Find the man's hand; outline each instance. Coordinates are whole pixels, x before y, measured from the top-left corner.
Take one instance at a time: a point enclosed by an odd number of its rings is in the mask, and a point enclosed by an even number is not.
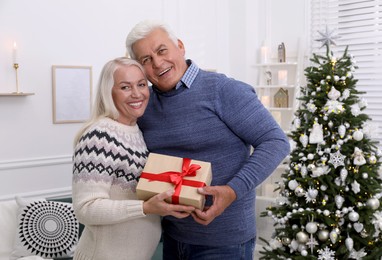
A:
[[[156,214],[161,216],[165,216],[169,215],[173,216],[177,218],[183,218],[187,217],[196,209],[192,206],[176,205],[168,203],[164,199],[169,198],[174,194],[174,190],[170,190],[156,195],[151,198],[143,203],[143,212],[146,214]]]
[[[236,195],[233,189],[226,185],[224,186],[208,186],[203,188],[199,188],[198,191],[200,194],[207,195],[211,195],[213,198],[213,203],[211,207],[206,208],[202,211],[198,209],[191,213],[192,216],[196,222],[203,225],[207,225],[213,221],[217,216],[221,215],[228,206],[236,199]]]

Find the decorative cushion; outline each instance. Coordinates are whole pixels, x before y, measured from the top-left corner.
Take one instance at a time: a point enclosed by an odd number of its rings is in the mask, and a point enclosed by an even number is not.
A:
[[[45,259],[49,259],[53,258],[57,259],[71,257],[73,256],[75,247],[78,241],[79,225],[78,221],[75,217],[72,205],[73,204],[53,201],[48,201],[44,199],[34,200],[25,200],[19,197],[15,197],[19,207],[18,210],[18,225],[14,249],[10,259],[16,259],[27,256],[39,256]]]

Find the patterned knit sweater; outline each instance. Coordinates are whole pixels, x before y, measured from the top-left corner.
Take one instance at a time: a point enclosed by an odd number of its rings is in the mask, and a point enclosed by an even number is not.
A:
[[[135,187],[147,158],[148,152],[140,130],[137,125],[133,126],[126,126],[106,117],[89,128],[82,136],[74,151],[73,178],[73,204],[76,216],[85,227],[75,253],[75,260],[102,260],[111,259],[115,260],[138,259],[151,259],[159,241],[161,232],[159,216],[143,214],[143,202],[136,199]]]
[[[160,93],[153,87],[149,103],[144,115],[138,121],[148,147],[149,151],[153,152],[211,162],[213,177],[211,185],[229,185],[236,193],[238,199],[210,224],[206,226],[199,225],[190,217],[183,219],[177,219],[169,216],[164,218],[161,226],[167,234],[180,241],[191,244],[215,246],[223,246],[243,243],[256,236],[255,215],[255,205],[256,187],[264,181],[274,170],[289,152],[289,143],[286,136],[272,116],[262,105],[252,87],[242,82],[231,79],[221,74],[200,70],[195,73],[187,73],[192,67],[190,66],[182,80],[187,87],[182,86],[170,92]],[[254,152],[250,156],[250,146],[254,147]]]

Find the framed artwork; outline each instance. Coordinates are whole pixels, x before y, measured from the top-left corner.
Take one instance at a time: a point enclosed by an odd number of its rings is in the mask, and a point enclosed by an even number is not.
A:
[[[83,122],[90,118],[92,94],[92,66],[77,66],[53,65],[52,68],[53,90],[53,123],[57,124],[64,123],[74,123]]]

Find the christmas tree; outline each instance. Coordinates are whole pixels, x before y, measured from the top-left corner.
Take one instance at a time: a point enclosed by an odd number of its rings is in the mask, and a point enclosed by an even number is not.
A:
[[[322,260],[341,259],[382,259],[382,207],[380,202],[382,195],[382,177],[379,173],[382,154],[377,142],[373,141],[371,119],[363,111],[367,105],[364,99],[360,97],[364,93],[356,89],[357,80],[352,76],[356,68],[354,57],[348,54],[348,46],[339,57],[335,57],[330,47],[334,44],[332,32],[325,31],[321,40],[326,48],[326,55],[313,54],[311,66],[305,69],[307,84],[301,90],[300,104],[295,114],[290,133],[292,148],[289,158],[287,170],[282,174],[282,180],[278,184],[279,195],[274,204],[261,213],[261,217],[271,217],[274,222],[275,231],[270,241],[263,240],[266,244],[261,251],[261,259],[317,259]]]

